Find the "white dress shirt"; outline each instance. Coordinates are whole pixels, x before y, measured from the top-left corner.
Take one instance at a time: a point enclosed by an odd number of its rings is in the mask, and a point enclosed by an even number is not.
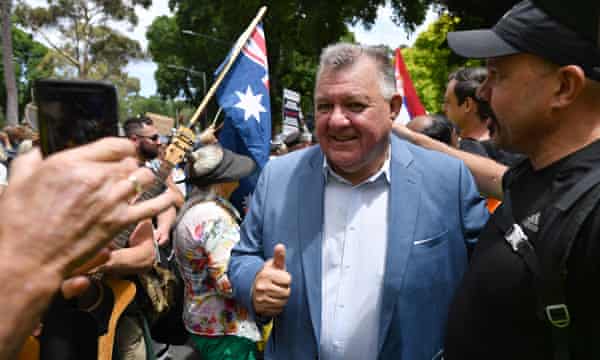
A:
[[[322,303],[320,349],[320,358],[324,360],[361,360],[376,359],[380,333],[381,302],[388,234],[388,208],[390,184],[389,152],[388,157],[381,169],[370,178],[355,186],[335,173],[328,165],[326,159],[324,166],[326,181],[324,200],[324,228],[322,262]]]

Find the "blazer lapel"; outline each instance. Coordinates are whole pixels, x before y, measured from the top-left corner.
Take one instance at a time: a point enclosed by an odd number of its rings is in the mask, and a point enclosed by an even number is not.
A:
[[[321,272],[323,221],[323,202],[324,190],[323,157],[321,151],[315,151],[315,155],[309,161],[310,166],[303,169],[299,177],[297,193],[299,203],[298,216],[299,239],[301,251],[302,265],[304,276],[305,291],[307,295],[310,315],[318,349],[320,341],[321,319],[321,292],[322,276]]]
[[[380,339],[378,353],[380,353],[387,335],[394,312],[394,307],[398,298],[402,285],[407,262],[412,245],[420,202],[421,186],[421,175],[411,164],[413,160],[412,155],[404,144],[394,136],[392,136],[391,179],[392,183],[389,202],[388,225],[388,244],[386,252],[386,260],[382,301],[381,325],[379,335]]]

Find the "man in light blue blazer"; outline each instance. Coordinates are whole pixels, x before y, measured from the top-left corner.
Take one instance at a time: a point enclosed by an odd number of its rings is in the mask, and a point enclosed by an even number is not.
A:
[[[323,50],[315,88],[315,117],[319,145],[272,160],[263,170],[242,228],[240,243],[234,248],[228,271],[236,299],[258,320],[274,318],[274,325],[265,353],[265,359],[322,359],[326,360],[371,359],[429,360],[442,358],[444,334],[449,303],[467,265],[467,247],[475,242],[479,232],[488,219],[487,211],[470,174],[461,161],[408,144],[391,134],[392,123],[401,108],[402,98],[395,92],[395,79],[386,53],[378,48],[347,44],[335,44]]]

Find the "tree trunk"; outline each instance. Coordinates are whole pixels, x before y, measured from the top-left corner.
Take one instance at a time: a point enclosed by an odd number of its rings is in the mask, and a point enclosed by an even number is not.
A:
[[[12,0],[0,0],[2,3],[2,53],[4,69],[4,78],[7,96],[6,103],[6,120],[7,124],[12,125],[18,124],[18,96],[15,71],[14,67],[11,24],[11,18]]]

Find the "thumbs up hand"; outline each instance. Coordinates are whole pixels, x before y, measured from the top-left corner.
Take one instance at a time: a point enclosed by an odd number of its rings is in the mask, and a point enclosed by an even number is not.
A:
[[[277,244],[274,249],[274,255],[272,261],[273,262],[273,266],[277,269],[285,271],[285,260],[286,250],[285,245],[281,244]]]
[[[275,316],[279,314],[287,303],[290,293],[291,276],[286,270],[285,259],[286,249],[283,244],[277,244],[274,249],[274,253],[273,258],[269,259],[258,273],[255,278],[252,296],[254,309],[257,314],[268,316]]]

